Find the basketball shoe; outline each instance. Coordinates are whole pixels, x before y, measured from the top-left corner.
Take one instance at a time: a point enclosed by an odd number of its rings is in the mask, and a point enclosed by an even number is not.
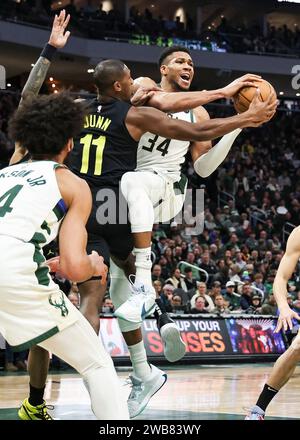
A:
[[[149,379],[145,381],[143,381],[133,375],[128,376],[131,383],[132,389],[127,401],[130,418],[133,418],[137,416],[144,410],[152,396],[166,383],[167,379],[167,374],[150,363],[151,373]]]
[[[256,405],[249,410],[249,412],[245,418],[245,420],[264,420],[265,414],[265,413],[261,408]]]
[[[151,286],[147,286],[141,283],[136,281],[135,284],[131,283],[131,294],[129,299],[122,304],[119,308],[115,310],[114,315],[119,318],[135,323],[139,323],[147,317],[154,310],[155,306],[155,298],[156,296],[154,288]]]
[[[176,324],[170,317],[167,312],[162,312],[158,304],[155,308],[155,315],[157,322],[157,326],[163,343],[164,349],[164,355],[169,362],[175,362],[181,359],[184,355],[186,351],[186,346],[184,342],[181,337],[180,332]]]
[[[44,400],[42,404],[35,406],[31,405],[28,400],[27,397],[22,403],[21,407],[18,411],[18,415],[21,420],[53,420],[53,419],[50,415],[47,410],[49,409],[53,409],[55,408],[51,405],[46,405],[45,401]]]

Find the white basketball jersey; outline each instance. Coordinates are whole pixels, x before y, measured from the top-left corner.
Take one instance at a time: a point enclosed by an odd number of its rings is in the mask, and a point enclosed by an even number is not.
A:
[[[21,240],[25,242],[33,242],[42,247],[50,242],[57,236],[59,225],[66,211],[66,207],[59,190],[55,174],[55,169],[61,165],[51,161],[37,161],[35,162],[23,163],[8,167],[0,170],[0,235],[10,236]]]
[[[137,170],[153,170],[162,173],[166,173],[175,180],[179,180],[180,178],[181,166],[185,159],[185,156],[189,148],[190,142],[164,138],[160,136],[147,132],[141,138],[139,142],[137,156]],[[169,114],[167,115],[173,118],[183,120],[189,122],[194,122],[192,111],[183,111],[176,113]]]

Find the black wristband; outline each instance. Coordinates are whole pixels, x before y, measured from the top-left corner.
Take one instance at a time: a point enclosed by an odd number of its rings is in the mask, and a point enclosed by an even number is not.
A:
[[[58,49],[48,43],[44,46],[44,47],[42,51],[40,56],[46,58],[50,61],[52,61],[53,58],[56,53],[57,50]]]

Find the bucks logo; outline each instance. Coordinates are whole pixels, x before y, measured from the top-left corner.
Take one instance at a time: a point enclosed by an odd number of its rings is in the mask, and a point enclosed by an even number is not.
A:
[[[50,294],[48,299],[50,304],[56,308],[60,309],[61,315],[62,316],[64,317],[68,315],[69,312],[67,307],[66,306],[64,298],[64,294],[60,291]]]

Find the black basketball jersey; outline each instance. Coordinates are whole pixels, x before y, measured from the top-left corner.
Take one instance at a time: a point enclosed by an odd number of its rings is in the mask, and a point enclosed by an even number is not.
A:
[[[74,148],[68,159],[68,165],[73,172],[84,179],[91,185],[99,187],[105,187],[118,186],[123,174],[136,168],[138,142],[131,137],[125,125],[125,119],[131,104],[126,102],[113,99],[107,103],[102,103],[95,99],[90,101],[89,106],[90,111],[85,120],[85,124],[83,129],[78,137],[74,139]]]

